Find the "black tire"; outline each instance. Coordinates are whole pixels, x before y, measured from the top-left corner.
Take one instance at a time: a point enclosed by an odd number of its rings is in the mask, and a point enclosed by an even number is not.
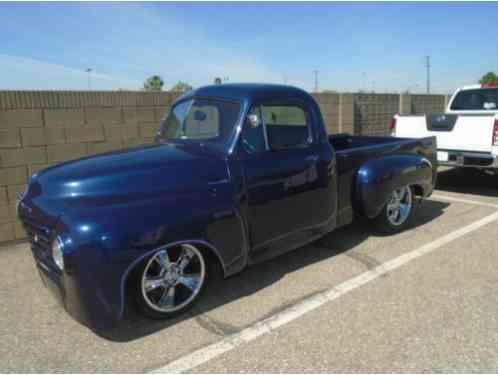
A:
[[[142,262],[135,271],[130,283],[131,292],[135,301],[138,311],[147,317],[154,319],[170,319],[178,316],[184,313],[193,307],[199,300],[202,296],[206,288],[216,269],[211,258],[201,249],[188,243],[180,246],[167,249],[162,249],[153,254]],[[151,270],[156,258],[160,256],[160,253],[166,251],[171,259],[171,263],[178,263],[178,257],[186,245],[190,249],[195,249],[195,255],[200,256],[204,266],[203,278],[199,287],[191,300],[188,296],[190,289],[178,282],[174,288],[173,301],[177,300],[179,306],[161,311],[158,305],[165,293],[169,294],[166,298],[170,299],[168,286],[160,286],[145,292],[147,283],[154,278],[149,275],[156,270]],[[158,275],[155,279],[164,278],[164,284],[167,277]],[[196,265],[194,263],[187,266],[201,266],[200,264]],[[156,288],[158,296],[152,296],[151,293],[156,293]],[[185,273],[184,276],[194,275]],[[183,293],[183,297],[179,295]]]
[[[390,235],[398,233],[403,231],[408,227],[413,216],[414,206],[414,192],[413,188],[409,186],[405,186],[392,192],[392,194],[399,191],[405,189],[406,193],[409,194],[409,200],[410,202],[407,213],[403,215],[403,219],[396,223],[396,220],[392,220],[390,207],[390,202],[394,195],[391,195],[390,199],[386,203],[379,214],[372,220],[379,232]]]

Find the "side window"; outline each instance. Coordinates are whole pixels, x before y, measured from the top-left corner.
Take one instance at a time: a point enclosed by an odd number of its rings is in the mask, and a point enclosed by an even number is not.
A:
[[[280,149],[302,147],[308,145],[311,139],[310,136],[311,135],[305,111],[301,107],[294,105],[261,105],[262,115],[265,125],[270,148],[276,150]]]
[[[256,124],[250,124],[246,119],[241,137],[242,145],[247,153],[257,153],[262,152],[266,150],[266,144],[265,139],[264,128],[261,119],[260,111],[259,107],[254,107],[249,113],[247,117],[251,115],[256,115],[260,122]]]

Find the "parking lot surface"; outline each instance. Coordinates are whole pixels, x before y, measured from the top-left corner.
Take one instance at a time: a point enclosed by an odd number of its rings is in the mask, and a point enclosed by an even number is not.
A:
[[[438,185],[433,197],[416,210],[410,229],[398,235],[388,237],[375,234],[368,222],[358,221],[329,235],[315,243],[249,269],[239,275],[220,282],[205,294],[199,304],[184,317],[169,321],[145,321],[130,311],[125,323],[111,331],[96,334],[72,320],[56,303],[40,282],[27,243],[0,247],[0,262],[3,278],[0,294],[0,369],[4,371],[77,372],[127,372],[184,370],[196,372],[389,371],[498,371],[498,250],[496,231],[498,224],[498,177],[469,171],[446,170],[440,173]]]

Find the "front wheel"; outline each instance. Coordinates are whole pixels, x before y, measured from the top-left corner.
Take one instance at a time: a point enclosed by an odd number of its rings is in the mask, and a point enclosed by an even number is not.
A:
[[[403,231],[408,224],[412,215],[413,207],[413,191],[410,185],[394,190],[389,197],[387,202],[378,216],[373,219],[374,222],[381,232],[388,234],[392,234]]]
[[[141,265],[134,281],[134,292],[139,309],[149,317],[157,319],[164,319],[176,316],[189,309],[199,298],[206,284],[208,269],[208,264],[202,252],[195,246],[188,244],[184,244],[179,246],[160,250],[155,253]]]

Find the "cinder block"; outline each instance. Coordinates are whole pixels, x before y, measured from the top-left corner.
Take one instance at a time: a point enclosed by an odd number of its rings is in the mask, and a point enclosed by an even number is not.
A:
[[[47,145],[56,144],[62,144],[66,142],[66,133],[65,129],[61,128],[45,128],[45,140]]]
[[[7,204],[8,202],[7,191],[7,187],[5,186],[0,186],[0,204]]]
[[[42,114],[42,110],[38,109],[18,109],[14,110],[0,110],[0,128],[27,127],[39,127],[43,126]]]
[[[0,169],[0,185],[4,185],[23,184],[27,183],[27,175],[25,166],[20,166],[22,167],[4,168]]]
[[[8,214],[11,219],[11,221],[14,221],[19,220],[17,210],[17,201],[12,203],[9,203],[8,208]]]
[[[47,161],[47,155],[46,157],[45,147],[24,147],[26,148],[12,149],[8,149],[0,150],[0,167],[7,167],[18,166],[36,163],[43,163]]]
[[[171,107],[169,106],[158,106],[156,107],[155,108],[155,121],[159,122],[166,118],[168,116],[171,109]]]
[[[124,123],[137,124],[147,122],[151,122],[155,121],[155,112],[154,107],[123,107]]]
[[[154,138],[157,133],[159,129],[159,128],[158,124],[154,123],[150,123],[152,124],[143,124],[139,125],[140,131],[140,138]]]
[[[136,147],[145,144],[145,140],[143,139],[137,138],[135,139],[128,139],[123,141],[123,147],[124,149]]]
[[[24,185],[11,185],[7,186],[7,194],[8,202],[11,203],[15,203],[17,199],[18,194],[24,192],[26,189],[26,185],[22,184]]]
[[[118,124],[123,122],[122,116],[122,112],[121,107],[103,107],[99,108],[98,107],[94,108],[86,108],[85,113],[86,123],[90,125]]]
[[[1,205],[0,206],[0,225],[8,223],[13,221],[10,215],[10,210],[9,205],[5,204]]]
[[[21,131],[22,141],[24,146],[33,146],[44,145],[45,143],[45,135],[44,128],[22,128]]]
[[[400,94],[399,101],[399,108],[398,112],[401,114],[409,114],[411,113],[412,103],[412,99],[410,94]]]
[[[54,127],[52,128],[25,128],[21,129],[22,142],[24,146],[30,146],[52,144],[60,144],[66,142],[65,129],[61,127]]]
[[[44,111],[45,127],[79,127],[84,125],[84,113],[83,109],[45,109]]]
[[[74,143],[76,144],[71,144],[51,145],[47,146],[47,155],[48,163],[58,163],[69,160],[77,159],[86,156],[87,152],[87,147],[85,143]]]
[[[22,226],[21,222],[18,221],[14,223],[14,231],[15,239],[23,239],[27,237],[26,233],[23,226]]]
[[[0,148],[14,148],[21,147],[21,141],[19,133],[19,129],[15,128],[5,129],[0,128]]]
[[[66,128],[67,141],[71,143],[88,142],[95,142],[104,141],[104,134],[102,126],[85,126],[81,127]]]
[[[135,139],[139,137],[138,126],[136,125],[106,125],[104,128],[105,136],[106,140],[120,140]]]
[[[14,224],[15,223],[8,223],[6,224],[1,224],[0,227],[0,242],[2,242],[11,241],[15,239]]]
[[[89,143],[88,146],[88,153],[89,155],[108,152],[118,150],[122,148],[122,143],[119,139],[115,141],[106,142],[94,143]]]

